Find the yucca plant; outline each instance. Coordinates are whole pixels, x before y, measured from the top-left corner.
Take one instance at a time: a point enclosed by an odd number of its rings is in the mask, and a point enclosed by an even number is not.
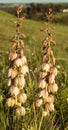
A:
[[[11,51],[9,55],[9,61],[10,65],[9,63],[8,78],[8,92],[6,101],[6,105],[8,109],[10,117],[8,117],[8,127],[5,129],[17,130],[15,129],[20,129],[22,124],[21,123],[21,116],[24,116],[26,113],[25,105],[24,105],[27,99],[26,88],[26,79],[28,72],[29,74],[29,69],[27,63],[27,59],[25,55],[24,54],[24,40],[26,37],[26,35],[25,34],[20,32],[20,28],[22,20],[26,17],[22,16],[24,17],[20,17],[20,15],[22,11],[22,6],[19,6],[17,9],[17,19],[15,20],[11,20],[12,23],[16,24],[16,34],[11,40],[12,44],[11,45]]]
[[[49,26],[50,21],[51,23],[52,17],[52,12],[53,12],[51,8],[49,8],[47,14],[46,13],[47,22],[45,22],[45,26],[46,24],[47,26],[46,28],[41,30],[43,32],[47,33],[47,37],[43,40],[42,44],[43,46],[43,50],[42,63],[40,73],[38,85],[37,97],[35,103],[36,109],[40,107],[40,109],[38,109],[39,117],[36,121],[39,121],[35,124],[37,124],[36,127],[37,130],[41,130],[42,129],[43,121],[44,117],[45,117],[54,110],[54,95],[57,91],[58,90],[58,86],[55,81],[55,78],[57,74],[57,69],[55,65],[55,57],[52,49],[52,45],[54,45],[55,47],[56,43],[54,39],[53,38],[53,34],[52,36],[51,30]],[[55,28],[54,26],[53,29]]]

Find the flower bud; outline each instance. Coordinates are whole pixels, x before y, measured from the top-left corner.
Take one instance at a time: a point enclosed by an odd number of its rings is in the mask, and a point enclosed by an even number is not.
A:
[[[37,106],[35,107],[40,107],[42,105],[43,101],[41,98],[37,98],[39,99],[36,99],[35,105]]]
[[[26,38],[26,35],[23,33],[20,35],[24,38]]]
[[[56,57],[52,56],[52,61],[55,66],[55,58]]]
[[[19,93],[19,88],[14,86],[11,86],[9,90],[9,93],[11,93],[11,95],[17,96]]]
[[[11,46],[13,50],[16,46],[16,43],[15,42],[13,43],[12,44]]]
[[[22,5],[18,6],[17,10],[17,14],[20,14],[22,11],[22,6],[20,6]]]
[[[25,42],[21,41],[21,47],[24,48],[24,43]]]
[[[58,88],[57,84],[56,83],[52,83],[54,84],[51,84],[48,86],[49,90],[53,93],[57,92]]]
[[[20,51],[20,57],[22,58],[24,55],[23,49],[21,50]]]
[[[14,60],[17,58],[17,53],[13,52],[11,52],[9,56],[9,60],[13,61]]]
[[[46,60],[47,55],[45,53],[42,58],[43,62]]]

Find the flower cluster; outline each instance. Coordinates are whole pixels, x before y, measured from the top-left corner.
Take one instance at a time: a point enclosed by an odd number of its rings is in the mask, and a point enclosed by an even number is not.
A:
[[[56,43],[53,39],[53,37],[51,33],[50,34],[50,29],[47,28],[47,36],[42,43],[43,47],[43,51],[44,53],[42,59],[43,62],[42,63],[40,74],[39,78],[38,87],[38,96],[35,102],[36,107],[41,107],[39,106],[43,105],[44,113],[43,111],[45,117],[49,112],[50,112],[54,110],[54,93],[56,93],[58,89],[58,87],[55,81],[55,78],[57,74],[57,68],[55,66],[55,58],[51,47],[52,43],[54,45],[56,45]],[[45,29],[41,30],[44,32],[45,32]]]
[[[12,20],[12,22],[16,23],[17,27],[16,32],[17,32],[16,36],[12,38],[12,43],[11,48],[12,46],[12,51],[9,55],[10,67],[8,71],[8,81],[9,93],[8,91],[9,95],[9,96],[6,103],[7,103],[8,107],[13,107],[15,111],[16,116],[17,115],[21,115],[24,116],[26,111],[25,112],[25,107],[22,106],[22,104],[24,104],[26,102],[27,98],[27,96],[25,92],[25,86],[26,84],[25,77],[29,71],[27,63],[26,55],[25,57],[23,49],[24,49],[24,43],[22,38],[26,38],[26,35],[24,34],[20,34],[19,30],[20,24],[22,18],[19,18],[19,14],[22,10],[21,6],[20,8],[19,6],[17,10],[18,20],[16,21]]]

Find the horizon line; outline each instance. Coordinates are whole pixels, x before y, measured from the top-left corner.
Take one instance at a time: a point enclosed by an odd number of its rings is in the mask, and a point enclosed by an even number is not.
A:
[[[24,4],[33,3],[37,3],[41,4],[48,3],[46,4],[52,3],[52,4],[56,3],[60,4],[58,3],[68,3],[68,2],[0,2],[0,4]]]

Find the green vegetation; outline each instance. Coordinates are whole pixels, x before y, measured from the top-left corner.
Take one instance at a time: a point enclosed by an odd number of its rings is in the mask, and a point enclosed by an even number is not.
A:
[[[65,24],[63,25],[68,25],[68,13],[67,12],[65,13],[56,13],[56,15],[54,15],[54,17],[53,21],[56,23],[63,24],[61,25]]]
[[[9,125],[12,126],[12,124],[13,122],[13,128],[16,126],[17,128],[16,130],[35,130],[34,123],[35,119],[33,110],[33,106],[32,103],[35,97],[34,97],[36,93],[37,85],[38,74],[40,69],[41,62],[42,48],[42,42],[44,38],[44,36],[43,32],[39,31],[44,27],[45,28],[43,21],[24,20],[22,24],[21,30],[27,35],[27,37],[25,41],[25,55],[27,56],[28,60],[28,64],[30,69],[30,73],[29,82],[27,82],[27,90],[28,100],[26,105],[27,109],[27,112],[26,117],[20,119],[16,119],[16,123],[15,125],[14,121],[12,122],[12,116],[10,117],[8,108],[5,107],[5,100],[7,93],[7,72],[9,65],[7,58],[8,60],[8,55],[11,48],[11,44],[10,39],[14,36],[15,32],[15,25],[10,22],[11,19],[15,18],[14,16],[9,14],[2,11],[0,11],[0,60],[1,58],[0,63],[0,128],[3,130],[9,130]],[[55,111],[50,115],[52,116],[47,117],[44,119],[42,129],[40,130],[68,130],[68,79],[68,74],[67,76],[68,70],[68,28],[66,25],[52,23],[50,26],[50,27],[54,26],[57,28],[54,30],[52,30],[53,36],[54,34],[54,38],[57,44],[54,48],[54,54],[56,58],[56,64],[58,68],[58,75],[56,79],[58,83],[59,88],[58,93],[59,94],[55,95]],[[59,19],[62,18],[61,14],[59,14]],[[15,130],[11,128],[10,130]],[[54,17],[58,17],[57,15]],[[40,112],[39,115],[40,117]]]

